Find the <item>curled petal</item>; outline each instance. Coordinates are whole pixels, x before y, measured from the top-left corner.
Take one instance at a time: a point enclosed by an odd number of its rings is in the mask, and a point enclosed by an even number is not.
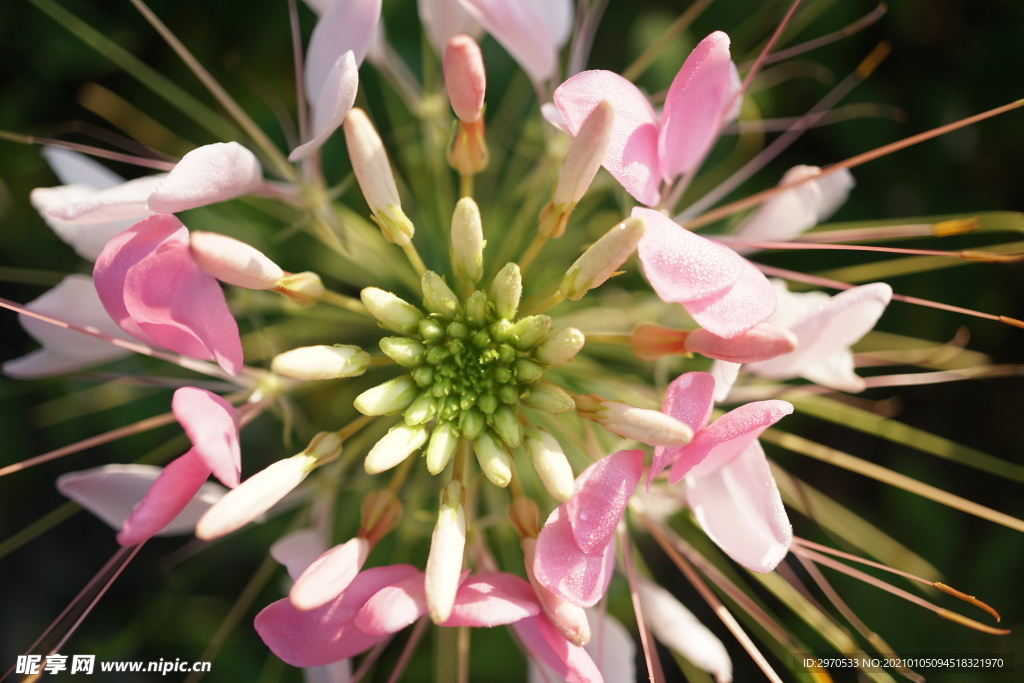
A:
[[[696,434],[706,426],[711,414],[715,381],[711,374],[700,372],[689,372],[678,377],[667,387],[662,406],[662,412],[690,426]],[[655,448],[647,484],[648,488],[655,477],[678,457],[684,447],[659,447]]]
[[[266,645],[280,658],[287,663],[299,667],[320,666],[351,657],[368,649],[388,637],[368,634],[357,627],[353,621],[356,615],[372,596],[382,589],[419,573],[418,569],[410,565],[391,565],[365,570],[356,577],[345,591],[331,602],[315,610],[297,611],[286,598],[275,602],[257,614],[254,625]]]
[[[163,471],[160,467],[136,464],[115,464],[64,474],[57,478],[57,487],[61,494],[77,503],[114,529],[121,529],[127,519]],[[212,505],[223,497],[226,489],[213,482],[206,482],[201,485],[197,494],[188,501],[184,508],[154,535],[175,535],[191,533],[202,514]]]
[[[588,607],[594,605],[606,591],[614,569],[614,543],[610,540],[605,547],[592,554],[585,553],[577,545],[568,516],[563,509],[564,505],[555,509],[548,518],[538,537],[533,571],[538,582],[557,596],[579,605]]]
[[[189,356],[205,360],[214,359],[229,373],[236,374],[242,369],[242,350],[237,326],[228,308],[222,291],[214,278],[201,270],[192,258],[189,249],[187,229],[172,215],[159,214],[139,222],[110,241],[99,257],[94,270],[95,287],[106,310],[122,329],[144,341]]]
[[[296,580],[290,592],[289,599],[295,608],[301,610],[311,610],[330,602],[349,586],[364,564],[370,549],[367,539],[356,537],[323,553],[310,564]]]
[[[548,0],[522,0],[518,2],[508,2],[504,0],[460,0],[463,8],[493,36],[504,47],[536,84],[554,77],[557,67],[557,48],[547,24],[547,14],[542,8],[542,3]]]
[[[450,617],[442,625],[451,626],[489,627],[513,623],[540,613],[540,605],[529,583],[518,576],[501,572],[482,572],[468,578],[459,587]]]
[[[321,90],[315,95],[312,104],[312,124],[313,138],[293,150],[289,156],[289,161],[294,162],[305,158],[317,151],[340,126],[353,107],[358,89],[358,66],[353,53],[350,49],[342,54],[328,72]]]
[[[726,466],[743,452],[767,428],[785,416],[793,412],[793,407],[789,402],[778,400],[766,400],[743,405],[726,414],[698,433],[692,442],[682,449],[679,457],[673,465],[670,475],[670,482],[674,484],[687,474],[697,477],[707,476]]]
[[[781,500],[779,492],[760,444],[755,440],[736,458],[716,472],[703,476],[686,478],[686,497],[699,523],[711,539],[734,560],[754,571],[763,572],[771,571],[785,556],[792,540],[792,528]]]
[[[670,86],[663,111],[658,146],[661,175],[668,183],[680,175],[692,172],[707,154],[717,136],[729,105],[739,84],[735,68],[730,59],[729,36],[718,30],[702,40],[687,58]]]
[[[319,19],[311,35],[306,57],[305,71],[306,98],[315,106],[332,69],[346,51],[351,51],[357,65],[362,63],[375,36],[381,12],[381,0],[335,0]]]
[[[574,495],[564,504],[565,514],[570,523],[575,541],[581,551],[588,554],[601,554],[611,542],[616,527],[621,520],[630,497],[641,475],[644,456],[643,450],[618,451],[587,467],[576,479]]]
[[[32,378],[56,375],[100,364],[129,353],[113,344],[21,314],[18,319],[26,332],[42,344],[43,348],[23,357],[4,362],[3,367],[4,374],[19,378]],[[91,277],[74,274],[66,277],[57,286],[26,305],[28,309],[63,321],[93,328],[112,337],[127,339],[131,338],[112,321],[99,299]]]
[[[646,97],[629,81],[610,71],[593,70],[580,73],[567,80],[554,91],[553,99],[570,132],[575,135],[601,101],[608,101],[614,107],[614,118],[607,152],[602,166],[638,201],[649,206],[656,204],[659,198],[660,177],[658,167],[658,125],[655,113]]]
[[[251,151],[236,142],[207,144],[191,151],[181,159],[148,198],[147,207],[150,211],[161,213],[173,213],[232,199],[254,191],[262,185],[262,167]]]
[[[193,448],[212,473],[223,483],[230,488],[238,487],[240,474],[240,452],[238,428],[234,408],[222,398],[208,391],[192,387],[184,387],[175,391],[172,401],[172,411],[193,444]]]
[[[116,538],[123,547],[143,542],[167,527],[186,507],[203,485],[210,474],[210,470],[194,448],[166,466],[125,521]]]

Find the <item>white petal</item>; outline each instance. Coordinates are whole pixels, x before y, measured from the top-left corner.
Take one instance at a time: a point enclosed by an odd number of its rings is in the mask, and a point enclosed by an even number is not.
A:
[[[145,204],[156,186],[166,178],[166,174],[156,174],[131,180],[114,187],[97,192],[91,196],[77,201],[47,208],[46,216],[54,219],[82,224],[95,224],[134,219],[135,222],[152,214]]]
[[[306,667],[302,669],[306,683],[348,683],[352,680],[351,659],[344,659],[324,666],[312,667]]]
[[[289,160],[295,162],[308,156],[321,147],[342,123],[354,104],[358,88],[358,66],[351,50],[345,52],[332,67],[323,86],[312,106],[312,129],[314,136],[308,141],[293,150],[289,156]]]
[[[207,144],[191,151],[180,160],[162,182],[157,185],[148,199],[147,206],[149,210],[160,213],[173,213],[232,199],[255,191],[262,183],[262,167],[252,152],[236,142]]]
[[[639,579],[637,586],[644,616],[654,635],[663,645],[687,658],[695,665],[715,676],[719,683],[729,683],[732,679],[732,663],[727,651],[721,641],[666,589],[646,579]]]
[[[536,12],[542,19],[554,44],[559,48],[565,45],[572,32],[574,15],[572,0],[531,0]]]
[[[584,647],[600,671],[604,680],[609,682],[618,681],[636,681],[635,657],[636,645],[632,635],[619,621],[599,608],[587,609],[587,616],[591,632],[591,639]]]
[[[362,62],[374,38],[381,11],[381,0],[334,0],[315,26],[307,49],[305,68],[305,85],[307,98],[312,104],[322,89],[331,69],[346,51],[353,51],[357,65]]]
[[[42,344],[44,348],[26,356],[3,364],[3,371],[8,375],[21,378],[52,376],[102,363],[130,352],[110,343],[21,314],[18,318],[26,332]],[[68,276],[52,289],[25,306],[31,310],[65,322],[92,327],[105,334],[122,339],[131,339],[109,316],[103,307],[90,277],[76,274]]]
[[[710,373],[715,378],[715,387],[713,396],[714,402],[719,403],[725,401],[729,394],[738,376],[742,364],[725,361],[716,360],[711,364]]]
[[[57,488],[65,496],[73,500],[113,528],[120,529],[124,521],[162,471],[160,467],[135,464],[116,464],[61,475],[57,480]],[[188,504],[158,535],[178,535],[191,533],[202,514],[225,494],[226,489],[218,484],[207,481]]]
[[[50,217],[47,212],[52,209],[92,200],[97,193],[96,189],[86,185],[76,184],[47,188],[35,188],[30,194],[30,201],[48,225],[61,240],[73,247],[78,254],[89,261],[95,261],[108,241],[137,222],[137,218],[131,218],[103,223],[86,223],[68,222]]]
[[[417,0],[419,17],[426,33],[437,54],[442,56],[449,40],[456,35],[465,34],[477,39],[483,33],[483,29],[466,11],[457,0]]]
[[[321,532],[311,528],[305,528],[293,532],[277,540],[270,548],[270,553],[273,558],[286,567],[290,577],[294,580],[327,549]]]
[[[50,167],[64,185],[80,184],[99,190],[109,189],[125,182],[123,178],[88,156],[65,148],[53,146],[47,146],[42,149],[42,154]]]

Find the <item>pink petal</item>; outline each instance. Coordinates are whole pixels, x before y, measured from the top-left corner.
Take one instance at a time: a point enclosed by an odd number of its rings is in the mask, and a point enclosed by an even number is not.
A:
[[[117,542],[123,546],[135,545],[148,539],[168,526],[186,507],[203,485],[211,472],[194,448],[167,465],[126,520],[117,536]]]
[[[802,376],[825,386],[848,391],[859,391],[863,389],[863,381],[853,373],[853,360],[848,348],[874,327],[892,297],[891,287],[884,283],[872,283],[844,291],[822,303],[818,309],[790,328],[798,337],[798,348],[791,353],[747,366],[750,371],[767,378],[780,379]],[[789,298],[806,295],[788,294]]]
[[[668,183],[680,175],[692,172],[707,154],[718,135],[725,115],[725,110],[731,102],[738,83],[729,52],[729,36],[717,30],[702,40],[687,58],[670,86],[663,111],[658,146],[661,175]]]
[[[566,640],[544,615],[534,617],[514,622],[513,627],[524,646],[531,655],[547,666],[557,675],[570,683],[602,683],[603,679],[595,664],[583,647],[573,644]]]
[[[603,596],[610,582],[614,569],[614,543],[609,540],[607,546],[595,554],[584,553],[577,545],[567,514],[563,510],[563,506],[559,506],[549,516],[537,539],[535,558],[533,569],[538,582],[557,596],[581,606],[592,606]]]
[[[254,626],[266,645],[286,663],[300,667],[320,666],[357,655],[388,637],[369,635],[359,629],[352,621],[360,609],[374,594],[386,587],[421,572],[411,565],[390,565],[366,570],[358,575],[344,592],[331,602],[315,610],[299,611],[293,608],[287,598],[274,602],[257,615]]]
[[[57,487],[61,494],[77,503],[114,529],[121,529],[126,520],[165,469],[156,466],[133,464],[113,464],[61,475],[57,479]],[[191,534],[198,520],[212,505],[223,497],[226,489],[213,482],[206,482],[180,512],[155,535]]]
[[[272,557],[285,567],[290,577],[294,580],[324,552],[324,546],[323,535],[319,530],[305,527],[280,538],[270,546],[269,551]]]
[[[696,436],[707,423],[711,414],[715,381],[711,374],[700,372],[689,372],[678,377],[667,387],[662,406],[662,412],[690,426]],[[648,489],[654,478],[678,457],[684,447],[667,447],[657,446],[655,450],[648,478]]]
[[[148,198],[147,206],[149,210],[159,213],[175,213],[202,206],[229,200],[256,191],[262,184],[262,167],[251,151],[236,142],[205,145],[186,153]]]
[[[584,71],[563,82],[554,92],[554,102],[574,136],[592,112],[603,99],[614,106],[614,118],[611,137],[603,166],[637,201],[650,206],[659,201],[660,174],[658,168],[658,126],[655,112],[646,98],[632,83],[610,71]]]
[[[555,43],[546,22],[545,13],[541,8],[541,0],[522,0],[514,3],[503,0],[460,0],[463,8],[493,36],[509,53],[536,84],[554,77],[557,67],[557,51]]]
[[[450,617],[442,625],[450,626],[490,627],[508,624],[539,614],[540,608],[537,598],[528,582],[517,576],[502,572],[481,572],[465,580],[458,590]]]
[[[637,207],[633,209],[632,215],[644,219],[647,228],[639,244],[638,251],[644,272],[658,296],[664,301],[680,303],[686,306],[690,303],[727,290],[744,274],[746,261],[731,250],[684,229],[660,212]]]
[[[312,138],[292,151],[288,158],[293,162],[306,158],[320,148],[341,125],[354,104],[358,88],[358,66],[353,53],[350,49],[339,57],[328,73],[320,92],[316,94],[312,106]]]
[[[714,473],[687,479],[686,497],[699,523],[711,539],[734,560],[754,571],[765,572],[773,570],[786,554],[792,539],[792,529],[760,443],[755,440],[734,460]]]
[[[354,623],[365,633],[373,635],[386,635],[395,633],[410,625],[427,613],[427,605],[425,587],[425,578],[423,572],[419,572],[383,588],[367,600],[354,618]]]
[[[194,262],[189,251],[187,229],[172,215],[159,214],[143,220],[111,240],[101,254],[94,269],[96,289],[108,313],[127,332],[146,342],[203,360],[214,359],[229,373],[238,374],[242,364],[242,352],[237,326],[215,279],[201,270]]]
[[[11,377],[30,378],[56,375],[100,364],[129,353],[113,344],[21,314],[18,320],[26,332],[42,344],[44,348],[27,356],[3,363],[3,371]],[[91,277],[76,274],[65,277],[57,286],[25,305],[28,309],[62,321],[90,327],[109,336],[121,339],[131,338],[110,319],[99,299]]]
[[[332,600],[345,590],[361,569],[366,560],[370,549],[369,542],[363,538],[356,537],[321,554],[296,580],[289,594],[290,602],[299,610],[309,610],[319,607]]]
[[[238,487],[240,475],[240,455],[239,436],[235,410],[226,400],[208,391],[192,387],[182,387],[175,391],[172,401],[172,411],[193,444],[193,449],[211,473],[229,488]]]
[[[698,329],[691,331],[686,340],[686,350],[704,355],[710,358],[736,363],[747,363],[770,359],[795,350],[798,344],[796,336],[788,329],[769,323],[760,323],[749,330],[731,338],[720,337],[711,333],[704,329]]]
[[[346,51],[352,51],[357,65],[361,64],[375,35],[381,12],[381,0],[336,0],[320,18],[311,35],[305,61],[305,83],[307,99],[315,106],[332,70]]]
[[[670,473],[670,483],[675,483],[688,474],[694,477],[701,477],[716,472],[737,457],[767,428],[785,416],[793,412],[793,407],[789,402],[778,400],[767,400],[746,404],[729,412],[698,433],[692,442],[683,448]]]
[[[442,56],[449,40],[457,35],[466,34],[474,38],[479,38],[483,31],[482,27],[471,17],[458,0],[417,0],[419,18],[427,35],[437,54]]]
[[[743,269],[739,279],[728,288],[704,298],[687,302],[684,306],[697,323],[713,334],[725,338],[735,337],[746,332],[772,315],[776,309],[777,301],[774,289],[764,275],[750,263],[743,259],[742,265]]]
[[[644,453],[638,449],[613,453],[588,467],[576,478],[574,495],[564,504],[565,514],[570,523],[576,544],[586,554],[601,554],[609,544],[642,472]]]
[[[165,173],[133,179],[117,186],[94,193],[75,202],[50,207],[46,209],[45,215],[50,218],[81,224],[94,224],[133,219],[138,220],[145,217],[151,213],[145,204],[155,188],[166,178]]]

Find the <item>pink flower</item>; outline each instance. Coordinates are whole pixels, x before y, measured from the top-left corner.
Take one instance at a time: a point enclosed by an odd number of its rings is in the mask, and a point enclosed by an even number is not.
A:
[[[641,474],[644,455],[641,450],[618,451],[593,464],[577,477],[574,496],[553,511],[538,535],[533,570],[537,581],[556,596],[582,606],[593,606],[606,591],[614,569],[614,533]]]
[[[151,469],[128,465],[113,465],[64,476],[57,482],[61,492],[81,504],[109,524],[121,527],[116,539],[123,546],[138,544],[159,533],[183,533],[211,505],[223,495],[221,490],[205,481],[212,474],[227,487],[238,486],[240,474],[240,450],[235,410],[227,401],[205,390],[186,386],[174,392],[172,411],[193,444],[190,450],[169,464],[154,479]],[[148,484],[148,489],[139,501],[140,489]]]
[[[188,231],[173,215],[158,214],[139,222],[110,241],[96,262],[94,277],[97,291],[106,310],[120,327],[142,341],[202,360],[214,359],[229,373],[238,374],[242,367],[242,352],[238,328],[229,310],[223,293],[216,280],[197,265],[190,253]]]
[[[765,276],[748,261],[723,245],[710,241],[679,226],[666,216],[654,210],[636,207],[632,214],[645,220],[646,230],[637,248],[644,273],[662,301],[680,303],[697,323],[714,335],[726,338],[736,337],[768,318],[776,309],[775,292]]]
[[[777,488],[757,438],[764,430],[792,411],[792,405],[785,401],[771,400],[749,403],[730,412],[708,425],[713,403],[715,380],[709,373],[691,372],[678,377],[667,389],[662,409],[667,414],[691,426],[695,433],[694,439],[683,447],[656,447],[647,484],[667,466],[671,465],[669,480],[673,485],[683,479],[687,501],[705,532],[725,552],[736,561],[755,571],[771,571],[785,555],[792,538],[792,530]]]
[[[730,59],[728,35],[716,31],[702,40],[685,61],[670,87],[660,118],[641,91],[631,83],[613,72],[597,70],[583,72],[569,79],[554,91],[554,101],[571,134],[576,135],[585,120],[602,99],[609,101],[616,108],[612,137],[603,165],[620,184],[638,201],[648,206],[655,206],[660,198],[661,181],[672,182],[681,175],[693,172],[710,149],[724,120],[733,113],[725,111],[733,101],[739,85],[736,69]]]
[[[319,666],[354,656],[385,640],[426,614],[427,608],[423,572],[410,565],[391,565],[364,570],[331,602],[310,611],[298,611],[286,598],[271,604],[256,616],[255,628],[270,649],[285,662],[300,667]],[[451,615],[441,626],[490,627],[514,623],[537,615],[541,611],[529,583],[511,574],[484,572],[465,579],[460,585]]]

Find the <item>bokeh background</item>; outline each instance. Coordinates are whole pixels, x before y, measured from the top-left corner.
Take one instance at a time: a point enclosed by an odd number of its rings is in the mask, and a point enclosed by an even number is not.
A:
[[[1014,0],[896,0],[878,24],[802,56],[786,70],[767,71],[784,82],[752,95],[765,117],[803,114],[882,40],[890,41],[894,51],[882,66],[843,102],[871,104],[875,114],[812,130],[746,187],[767,187],[796,162],[823,165],[1024,96],[1024,6]],[[117,146],[117,124],[128,125],[171,155],[217,140],[51,18],[63,8],[211,107],[214,102],[129,3],[88,0],[6,0],[0,4],[0,130]],[[1020,587],[1024,550],[1020,533],[964,515],[877,482],[784,452],[772,451],[781,463],[861,514],[934,564],[947,582],[997,606],[1014,635],[997,638],[966,630],[860,583],[834,578],[844,597],[896,651],[907,653],[1017,653],[1017,672],[1024,671],[1024,601]],[[195,557],[182,540],[154,540],[132,563],[63,651],[112,660],[200,659],[220,623],[288,520],[271,520],[260,533],[246,532]],[[186,446],[174,428],[167,428],[90,450],[0,480],[0,622],[0,673],[4,672],[116,549],[111,531],[87,514],[75,514],[22,546],[17,533],[65,503],[52,486],[56,475],[105,463],[174,457]],[[1014,112],[857,168],[857,187],[835,220],[861,220],[993,210],[1024,211],[1019,165],[1024,157],[1024,112]],[[280,0],[193,2],[153,0],[151,7],[275,139],[284,144],[276,112],[293,111],[294,81],[286,4]],[[36,382],[0,381],[0,467],[166,410],[166,389],[105,386],[89,376]],[[870,391],[859,397],[909,424],[1021,464],[1024,458],[1020,433],[1024,391],[1019,377]],[[51,233],[27,201],[31,188],[56,184],[34,146],[0,140],[0,288],[4,297],[27,302],[69,272],[87,272],[86,265]],[[1024,517],[1020,482],[1006,481],[813,419],[795,417],[797,432],[1018,517]],[[962,266],[892,280],[895,291],[1024,319],[1024,270],[1011,264]],[[666,88],[693,41],[718,28],[730,32],[738,61],[750,60],[786,7],[780,2],[717,0],[700,16],[691,31],[666,49],[640,81],[653,92]],[[890,307],[879,327],[890,332],[947,341],[966,329],[972,348],[989,353],[995,363],[1020,363],[1024,329],[897,303]],[[621,70],[687,6],[682,2],[611,1],[589,66]],[[299,680],[299,674],[270,656],[250,627],[256,607],[246,610],[215,658],[209,681]],[[836,30],[875,9],[870,1],[807,2],[795,43]],[[474,641],[474,681],[522,680],[525,675],[503,632]],[[428,50],[420,43],[413,0],[384,0],[385,20],[395,45],[416,71]],[[731,647],[739,680],[758,680],[756,669],[681,578],[672,588]],[[35,348],[10,313],[0,312],[0,361]],[[483,43],[493,91],[514,75],[514,65],[490,38]],[[857,258],[771,256],[765,261],[812,271],[857,262]],[[929,680],[1014,680],[1013,675],[935,674]],[[280,596],[279,572],[254,600],[257,607]],[[244,443],[277,438],[272,424],[246,430]],[[411,681],[429,678],[429,646],[408,674]],[[388,88],[366,67],[363,84],[372,94]],[[300,6],[304,36],[312,29],[313,14]],[[797,619],[787,620],[800,636],[816,642]],[[793,515],[798,533],[810,533],[807,521]],[[951,247],[985,243],[985,238],[964,238]],[[160,679],[119,673],[117,681]],[[790,662],[775,662],[786,679]],[[114,164],[127,177],[140,171]]]

